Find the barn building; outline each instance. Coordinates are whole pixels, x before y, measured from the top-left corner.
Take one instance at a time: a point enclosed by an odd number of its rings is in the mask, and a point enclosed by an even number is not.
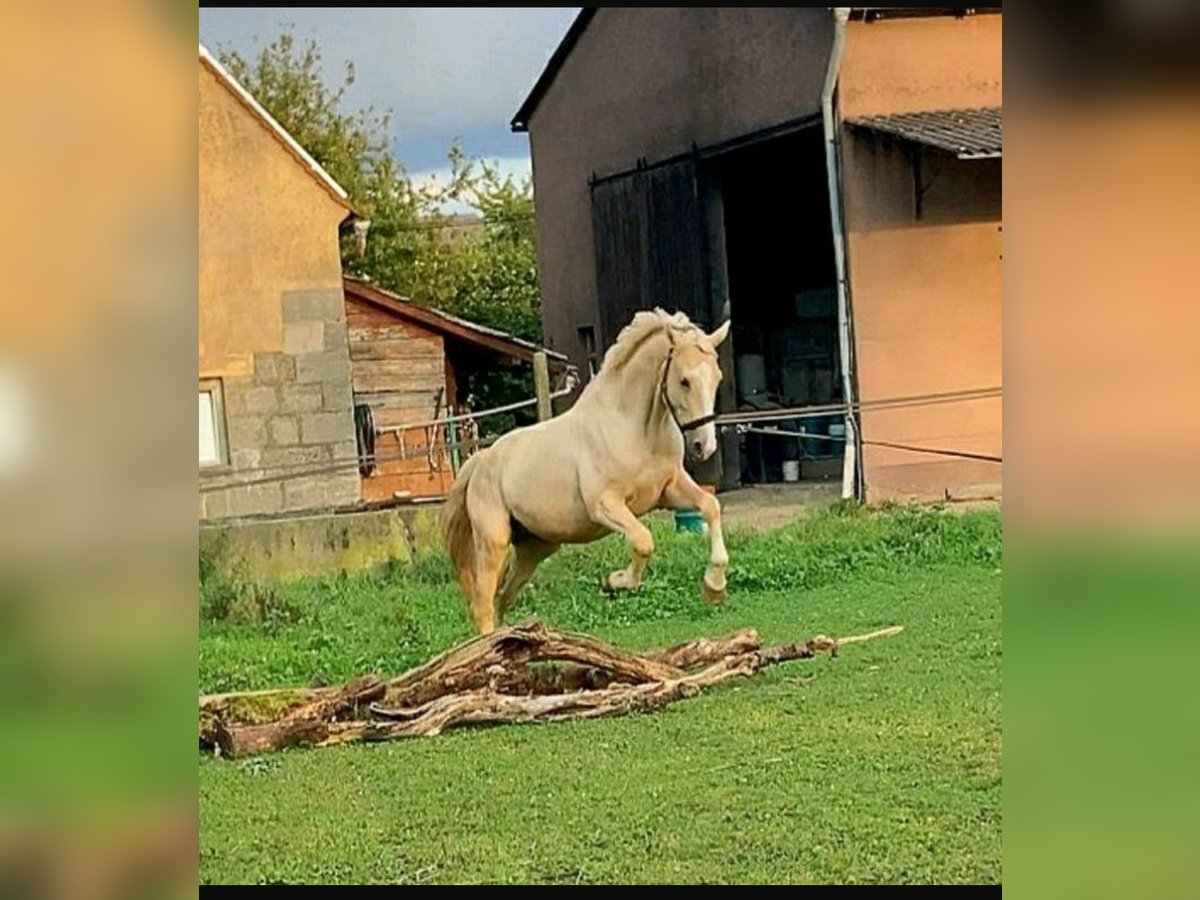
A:
[[[722,347],[723,384],[717,405],[726,423],[718,455],[694,474],[724,489],[748,483],[815,478],[841,479],[844,494],[872,501],[962,499],[999,495],[1001,476],[1001,16],[999,8],[589,8],[581,11],[515,117],[512,129],[530,134],[536,202],[546,342],[587,374],[637,308],[681,309],[706,328],[732,317],[732,339]]]

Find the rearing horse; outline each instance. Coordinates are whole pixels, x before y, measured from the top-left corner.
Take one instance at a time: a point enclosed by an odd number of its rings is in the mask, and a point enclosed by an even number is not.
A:
[[[729,321],[707,335],[683,314],[658,310],[638,312],[606,353],[601,369],[566,414],[508,433],[465,463],[444,505],[443,520],[447,546],[478,631],[488,633],[498,625],[538,565],[565,543],[589,543],[613,531],[625,535],[634,556],[628,568],[611,573],[603,584],[610,590],[636,589],[654,549],[653,536],[638,518],[656,508],[699,508],[708,526],[711,544],[709,564],[701,585],[706,602],[724,601],[728,558],[721,527],[720,505],[714,496],[702,490],[683,469],[684,451],[695,461],[710,458],[717,446],[714,405],[721,374],[715,349],[728,335]]]

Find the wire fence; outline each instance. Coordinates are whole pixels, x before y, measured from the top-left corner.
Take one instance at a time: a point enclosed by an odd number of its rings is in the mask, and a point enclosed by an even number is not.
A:
[[[860,438],[859,444],[882,447],[918,453],[976,460],[998,463],[1002,463],[1002,457],[1000,456],[943,448],[926,447]],[[756,428],[749,426],[741,426],[738,432],[806,441],[812,440],[845,443],[847,436],[822,435],[776,429]]]
[[[753,426],[775,422],[787,422],[849,414],[850,410],[858,413],[905,409],[950,403],[1002,398],[1002,387],[984,388],[866,401],[851,405],[843,404],[828,404],[823,406],[770,410],[740,411],[719,416],[717,420],[718,427],[737,428],[737,432],[807,441],[811,440],[844,443],[848,438],[844,435],[823,435],[782,429],[758,428]],[[1002,464],[1002,456],[978,453],[951,448],[927,447],[859,437],[859,444],[939,456],[977,460]]]
[[[998,398],[1002,397],[1002,387],[982,388],[864,401],[851,405],[840,403],[813,406],[758,410],[744,410],[718,415],[717,425],[730,426],[743,424],[825,417],[848,414],[851,410],[856,413],[911,408],[949,403]]]
[[[861,402],[852,406],[837,404],[764,410],[745,410],[717,416],[717,428],[734,428],[740,433],[805,440],[845,442],[846,437],[759,427],[770,423],[845,415],[852,409],[856,412],[894,410],[1002,397],[1002,388],[996,387],[900,397]],[[377,434],[425,430],[426,443],[403,443],[396,451],[375,452],[370,457],[376,464],[431,459],[436,455],[444,463],[453,451],[459,451],[464,461],[470,455],[495,443],[502,435],[485,439],[454,440],[446,433],[448,424],[474,421],[480,418],[537,405],[537,398],[532,398],[499,407],[421,422],[376,428]],[[362,461],[362,453],[315,463],[297,463],[257,467],[244,478],[238,478],[235,473],[205,476],[199,488],[202,494],[277,482],[314,475],[339,473],[357,469]],[[1002,457],[948,448],[927,447],[859,438],[862,444],[919,453],[1002,463]],[[551,394],[554,399],[570,394],[577,385],[568,381],[567,385]]]
[[[411,461],[424,458],[433,466],[435,457],[443,464],[454,450],[460,452],[464,457],[494,443],[500,436],[484,439],[452,440],[447,433],[449,425],[461,423],[473,424],[480,419],[534,406],[539,402],[536,397],[493,408],[373,429],[376,435],[397,434],[401,446],[395,451],[363,453],[316,463],[306,462],[255,467],[246,477],[239,478],[236,473],[208,474],[199,489],[202,494],[273,483],[315,475],[341,473],[359,468],[366,456],[373,464]],[[564,385],[550,394],[551,400],[570,395],[578,385],[578,377],[569,369]],[[425,443],[411,443],[404,440],[404,433],[413,431],[425,431]]]

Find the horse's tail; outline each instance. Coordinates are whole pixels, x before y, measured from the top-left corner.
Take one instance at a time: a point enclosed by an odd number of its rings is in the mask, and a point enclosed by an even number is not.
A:
[[[468,459],[459,472],[455,482],[445,501],[442,512],[442,525],[446,547],[453,563],[459,582],[469,603],[473,595],[475,552],[474,534],[469,514],[467,499],[468,486],[480,454],[478,453]]]

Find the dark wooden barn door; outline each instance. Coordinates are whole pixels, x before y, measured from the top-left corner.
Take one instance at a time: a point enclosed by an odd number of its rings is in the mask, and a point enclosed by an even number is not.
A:
[[[710,325],[703,209],[695,161],[689,160],[642,170],[597,182],[592,185],[592,205],[601,336],[604,347],[609,346],[637,310],[661,307],[669,312],[682,311],[700,325]]]

